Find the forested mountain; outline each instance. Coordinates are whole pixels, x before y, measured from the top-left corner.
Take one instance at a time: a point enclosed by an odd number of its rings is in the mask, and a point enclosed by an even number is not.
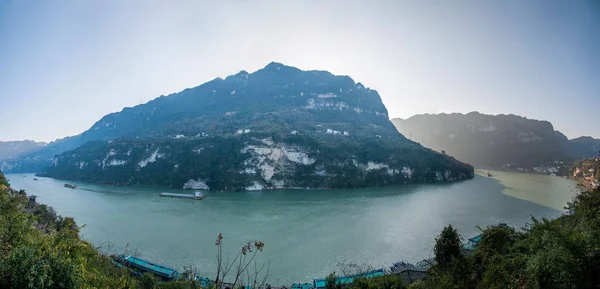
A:
[[[571,140],[560,132],[555,130],[550,122],[530,119],[514,115],[487,115],[476,112],[465,114],[432,114],[416,115],[405,120],[396,118],[392,120],[399,132],[424,146],[439,151],[443,150],[448,154],[460,160],[482,168],[524,168],[529,169],[539,166],[544,166],[569,162],[580,159],[595,156],[600,148],[600,140],[589,137],[583,137]]]
[[[44,142],[37,142],[29,140],[24,140],[22,141],[0,141],[0,160],[5,159],[13,158],[32,151],[38,150],[48,144]]]
[[[46,168],[50,164],[52,163],[54,156],[75,148],[83,144],[84,142],[79,135],[71,137],[68,137],[51,142],[45,145],[21,154],[13,158],[0,158],[0,170],[9,173],[25,173],[38,172]]]
[[[346,76],[337,76],[325,71],[304,71],[277,63],[271,63],[265,67],[251,74],[243,71],[223,79],[218,78],[199,86],[166,96],[159,97],[147,103],[107,115],[77,137],[77,141],[86,144],[55,157],[44,175],[58,178],[82,180],[111,184],[125,184],[148,183],[171,186],[219,190],[247,190],[267,188],[306,188],[370,186],[414,182],[449,181],[473,177],[473,168],[452,158],[430,150],[408,140],[398,132],[390,121],[379,94]]]

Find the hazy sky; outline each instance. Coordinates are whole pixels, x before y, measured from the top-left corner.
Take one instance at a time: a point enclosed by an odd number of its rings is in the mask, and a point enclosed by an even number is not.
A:
[[[162,94],[168,94],[243,70],[252,72],[274,61],[304,69],[318,69],[346,75],[379,92],[391,116],[406,118],[419,113],[459,112],[512,113],[532,118],[548,120],[569,137],[584,135],[600,136],[600,1],[490,1],[351,1],[248,0],[212,1],[145,1],[122,0],[100,1],[50,1],[0,0],[0,140],[34,139],[47,141],[84,132],[105,114],[146,102]]]

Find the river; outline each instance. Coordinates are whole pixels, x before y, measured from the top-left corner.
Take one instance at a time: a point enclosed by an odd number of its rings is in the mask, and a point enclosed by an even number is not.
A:
[[[264,251],[256,257],[259,263],[270,264],[269,284],[290,284],[294,282],[309,282],[314,278],[319,278],[348,264],[355,264],[377,268],[386,267],[397,261],[416,262],[431,256],[435,238],[446,225],[453,224],[465,239],[478,233],[477,227],[502,222],[521,228],[531,217],[550,218],[560,216],[566,203],[578,192],[573,181],[558,177],[492,171],[492,179],[478,172],[474,179],[448,184],[424,185],[409,185],[381,188],[305,191],[299,190],[250,192],[207,192],[204,200],[198,201],[157,197],[160,191],[178,192],[182,191],[153,187],[112,187],[76,182],[79,188],[74,190],[62,187],[65,182],[44,177],[35,182],[32,175],[7,175],[12,187],[37,195],[39,202],[53,206],[59,215],[74,216],[79,225],[85,225],[81,236],[111,253],[122,253],[129,243],[129,252],[154,261],[180,269],[192,264],[201,275],[213,278],[216,273],[216,252],[215,239],[220,232],[224,238],[225,254],[235,255],[247,241],[260,240],[265,243]]]

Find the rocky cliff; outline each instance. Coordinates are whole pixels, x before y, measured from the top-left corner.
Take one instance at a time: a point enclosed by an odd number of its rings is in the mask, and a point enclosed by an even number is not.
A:
[[[53,158],[49,168],[42,173],[46,176],[111,184],[129,184],[146,183],[180,187],[217,190],[251,190],[269,188],[326,188],[372,186],[418,182],[451,181],[473,177],[473,168],[452,158],[425,148],[407,139],[397,131],[389,120],[379,94],[346,76],[336,76],[324,71],[304,71],[277,63],[272,63],[253,73],[241,72],[223,79],[218,78],[197,87],[167,96],[161,96],[147,103],[107,115],[78,137],[87,143]]]

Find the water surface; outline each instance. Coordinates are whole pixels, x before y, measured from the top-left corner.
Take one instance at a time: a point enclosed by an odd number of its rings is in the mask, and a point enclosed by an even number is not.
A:
[[[334,270],[340,272],[340,264],[352,263],[377,267],[387,267],[399,260],[415,262],[431,256],[434,239],[445,225],[453,224],[465,238],[478,234],[477,227],[502,222],[521,227],[533,217],[557,217],[564,212],[561,208],[576,193],[575,182],[557,177],[510,173],[492,172],[495,179],[478,175],[472,180],[440,185],[409,185],[393,187],[344,190],[237,192],[208,192],[202,201],[157,197],[160,191],[182,192],[153,187],[111,187],[76,182],[79,188],[74,190],[63,187],[63,181],[43,177],[34,182],[33,175],[7,175],[12,186],[38,196],[38,202],[52,205],[59,214],[75,217],[78,224],[84,225],[81,236],[104,248],[110,243],[112,253],[122,253],[128,243],[130,252],[137,252],[139,256],[180,269],[188,265],[194,265],[202,275],[213,277],[216,273],[216,248],[214,244],[217,234],[223,233],[226,251],[233,256],[247,241],[260,240],[266,244],[264,252],[257,257],[259,262],[270,263],[269,283],[274,284],[288,284],[323,277]]]

